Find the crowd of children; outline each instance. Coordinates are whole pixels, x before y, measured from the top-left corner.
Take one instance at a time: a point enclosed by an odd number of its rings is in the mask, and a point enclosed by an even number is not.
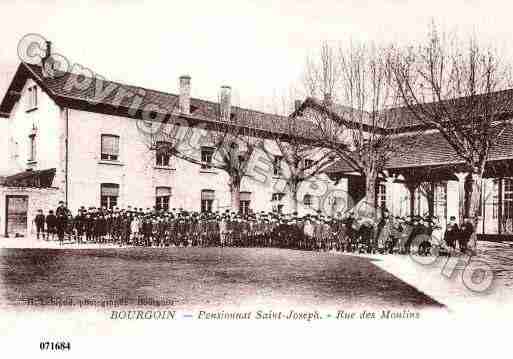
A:
[[[56,211],[50,210],[46,216],[40,209],[34,220],[37,238],[48,240],[71,241],[78,243],[109,243],[121,246],[167,247],[172,246],[225,246],[248,247],[271,247],[325,251],[329,250],[366,253],[409,253],[413,250],[419,255],[430,255],[435,250],[446,252],[460,250],[465,253],[474,230],[470,221],[466,220],[459,227],[455,218],[451,217],[443,233],[436,217],[423,217],[417,216],[405,218],[393,217],[385,210],[379,220],[355,215],[352,211],[344,215],[327,216],[320,214],[300,216],[296,214],[284,214],[272,212],[265,212],[242,214],[229,211],[200,213],[185,211],[180,209],[164,210],[133,208],[122,209],[90,208],[82,207],[74,217],[61,201]]]

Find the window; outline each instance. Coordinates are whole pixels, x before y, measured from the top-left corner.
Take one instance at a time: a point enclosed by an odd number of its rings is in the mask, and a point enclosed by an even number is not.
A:
[[[31,111],[37,109],[38,95],[37,96],[38,89],[36,85],[33,85],[28,88],[27,106],[26,111]]]
[[[167,167],[171,166],[170,165],[170,157],[171,144],[168,142],[157,142],[156,155],[156,166]]]
[[[28,161],[31,162],[37,161],[36,160],[36,134],[34,130],[33,130],[31,134],[29,136],[29,156]]]
[[[275,201],[281,201],[283,199],[284,195],[284,193],[273,193],[272,195],[272,199],[270,200]]]
[[[311,168],[313,165],[314,161],[310,159],[305,159],[304,162],[304,169],[311,169]]]
[[[167,211],[169,210],[169,206],[171,194],[171,188],[169,187],[157,187],[156,190],[156,202],[155,206],[158,211],[162,210]]]
[[[211,168],[212,161],[213,159],[214,149],[210,147],[204,147],[206,146],[202,147],[201,148],[201,161],[202,163],[201,168],[203,169],[207,169]]]
[[[305,194],[303,200],[303,204],[308,207],[311,207],[312,205],[312,196],[309,194]]]
[[[273,207],[273,212],[279,213],[279,214],[283,213],[284,204],[283,206],[283,204],[279,204],[274,206]]]
[[[119,189],[119,185],[110,183],[105,183],[101,184],[101,207],[109,208],[113,208],[117,206],[118,205]]]
[[[215,199],[215,192],[212,190],[202,190],[201,193],[201,212],[203,213],[208,212],[212,212],[214,199]]]
[[[504,178],[503,181],[503,219],[512,219],[513,217],[513,179],[511,178]]]
[[[435,183],[434,204],[434,216],[441,218],[447,218],[447,183],[445,182]]]
[[[499,188],[498,190],[499,185],[499,181],[498,179],[494,179],[493,181],[492,196],[492,208],[493,212],[492,213],[492,217],[493,219],[497,219],[498,217],[498,204],[499,194],[498,196]]]
[[[382,183],[378,184],[377,203],[379,207],[380,208],[386,208],[386,185]]]
[[[249,214],[250,212],[251,196],[251,192],[241,192],[240,195],[240,213],[244,215]]]
[[[274,157],[273,170],[273,174],[276,176],[280,176],[282,173],[281,164],[283,157],[281,156],[276,156]]]
[[[101,135],[101,160],[116,161],[119,159],[119,136],[111,135]]]

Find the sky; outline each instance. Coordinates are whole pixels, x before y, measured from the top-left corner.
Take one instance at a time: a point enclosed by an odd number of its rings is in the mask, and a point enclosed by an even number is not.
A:
[[[69,1],[48,0],[32,1],[1,0],[0,8],[0,97],[19,62],[16,51],[18,41],[27,33],[37,33],[52,41],[55,51],[67,57],[70,62],[86,66],[107,79],[173,93],[178,92],[178,76],[185,74],[191,75],[192,93],[194,97],[216,100],[220,85],[231,85],[236,104],[262,110],[273,110],[278,99],[289,94],[289,88],[301,89],[301,80],[307,54],[315,54],[322,41],[337,42],[355,41],[404,44],[418,42],[425,38],[429,24],[433,21],[445,29],[462,33],[477,33],[479,37],[503,49],[508,57],[513,46],[513,27],[511,23],[513,4],[508,5],[508,1],[478,0],[380,0],[319,0],[315,1],[297,0],[229,0],[205,1],[191,0],[143,1],[137,0]]]

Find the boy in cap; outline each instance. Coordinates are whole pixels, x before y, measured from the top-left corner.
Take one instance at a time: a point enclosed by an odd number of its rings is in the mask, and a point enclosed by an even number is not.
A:
[[[37,239],[39,239],[41,233],[43,240],[45,237],[44,229],[45,221],[45,217],[41,208],[37,212],[37,214],[34,220],[34,222],[36,226],[36,231]]]

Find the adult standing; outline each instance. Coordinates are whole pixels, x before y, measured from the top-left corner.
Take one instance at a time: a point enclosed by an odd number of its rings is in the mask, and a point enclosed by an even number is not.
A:
[[[468,248],[468,244],[471,238],[474,233],[474,227],[472,223],[469,218],[465,218],[461,227],[460,233],[458,237],[459,245],[460,249],[462,253],[466,253]]]
[[[59,204],[57,208],[55,213],[57,220],[56,226],[58,238],[61,246],[63,243],[65,231],[68,223],[68,214],[69,212],[63,201],[59,201]]]
[[[46,219],[43,213],[42,209],[39,209],[34,221],[36,225],[37,237],[38,240],[41,233],[43,240],[45,237],[44,227],[45,225],[45,219]]]

